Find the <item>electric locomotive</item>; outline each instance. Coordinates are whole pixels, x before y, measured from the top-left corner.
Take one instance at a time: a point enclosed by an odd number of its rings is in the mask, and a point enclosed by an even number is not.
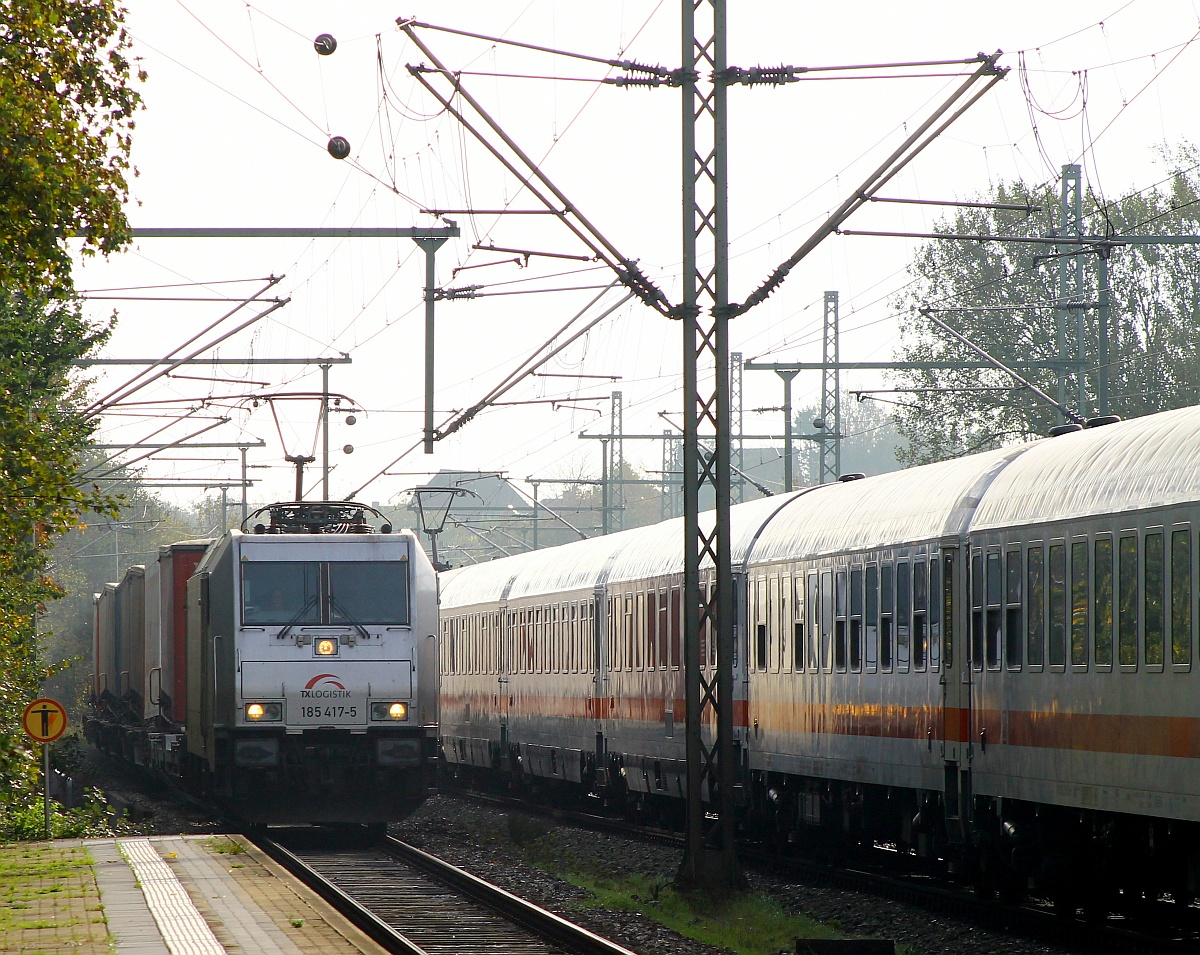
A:
[[[1033,881],[1067,912],[1083,906],[1099,914],[1124,900],[1169,893],[1183,903],[1200,894],[1200,689],[1195,661],[1200,590],[1200,407],[1116,423],[1101,419],[1085,430],[904,471],[810,488],[733,507],[730,540],[736,595],[733,672],[735,791],[742,822],[785,842],[881,843],[952,866],[983,888],[1019,897]],[[675,812],[685,796],[682,653],[683,525],[677,521],[452,571],[442,582],[442,747],[449,769],[465,774],[501,774],[509,783],[587,793],[637,808]],[[715,666],[713,641],[701,633],[703,667]]]
[[[297,502],[267,506],[213,542],[183,542],[164,547],[152,572],[136,567],[96,598],[96,671],[86,735],[99,746],[170,775],[251,823],[347,823],[377,826],[407,816],[434,785],[437,722],[436,575],[412,531],[395,532],[376,510],[350,502]]]

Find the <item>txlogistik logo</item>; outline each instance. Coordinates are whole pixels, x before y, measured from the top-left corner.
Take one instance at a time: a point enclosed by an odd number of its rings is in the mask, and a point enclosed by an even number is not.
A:
[[[350,698],[353,694],[346,689],[336,674],[325,673],[312,677],[300,692],[301,698],[336,699]]]

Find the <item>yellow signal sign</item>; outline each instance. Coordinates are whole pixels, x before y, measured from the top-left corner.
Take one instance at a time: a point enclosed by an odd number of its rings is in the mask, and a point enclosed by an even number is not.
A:
[[[57,700],[42,698],[31,703],[25,708],[22,719],[22,723],[25,733],[37,742],[47,743],[58,739],[64,732],[67,726],[67,715],[64,707]]]

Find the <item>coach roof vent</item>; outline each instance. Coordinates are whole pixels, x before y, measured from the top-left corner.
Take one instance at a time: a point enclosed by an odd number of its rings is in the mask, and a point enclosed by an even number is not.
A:
[[[1051,437],[1056,437],[1076,432],[1083,430],[1083,425],[1072,422],[1055,426],[1049,429],[1048,435]]]
[[[1118,423],[1123,419],[1118,415],[1104,415],[1089,418],[1086,422],[1086,428],[1090,429],[1102,427],[1108,425]]]
[[[866,474],[862,472],[853,472],[840,475],[837,482],[842,483],[860,480],[865,478]]]

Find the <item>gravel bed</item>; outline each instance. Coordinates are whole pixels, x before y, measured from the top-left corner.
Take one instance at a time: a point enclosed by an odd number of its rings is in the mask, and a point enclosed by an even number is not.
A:
[[[664,886],[672,880],[681,858],[679,849],[560,825],[540,818],[513,816],[503,811],[445,797],[434,797],[402,824],[392,827],[392,834],[643,955],[715,955],[728,951],[691,941],[639,914],[579,908],[587,893],[517,859],[522,847],[537,841],[539,852],[564,860],[604,860],[616,872],[639,873]],[[829,925],[850,936],[894,939],[898,950],[921,955],[1065,955],[1079,951],[1003,935],[901,903],[808,882],[790,883],[749,871],[747,878],[750,889],[773,896],[784,908]]]

